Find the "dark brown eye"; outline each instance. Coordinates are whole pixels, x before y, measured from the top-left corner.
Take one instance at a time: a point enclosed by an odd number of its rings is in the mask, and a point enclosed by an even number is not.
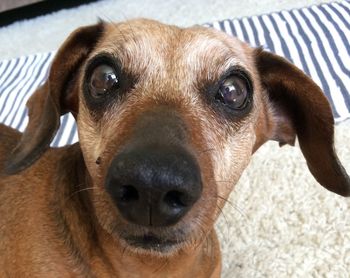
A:
[[[105,65],[100,65],[95,68],[92,73],[89,84],[90,90],[91,95],[96,98],[99,98],[104,96],[117,88],[119,84],[119,81],[117,75],[115,71],[111,66]]]
[[[245,108],[248,101],[249,93],[249,89],[246,80],[239,76],[234,75],[230,76],[223,80],[215,97],[216,100],[222,103],[232,109],[239,110]]]

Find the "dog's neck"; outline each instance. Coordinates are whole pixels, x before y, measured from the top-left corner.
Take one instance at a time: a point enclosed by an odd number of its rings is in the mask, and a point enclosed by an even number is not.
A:
[[[93,187],[78,143],[67,148],[68,157],[63,156],[58,166],[58,173],[66,173],[62,175],[57,175],[55,183],[56,194],[62,195],[56,200],[65,200],[53,206],[53,214],[57,227],[64,227],[59,229],[58,234],[66,249],[76,273],[80,273],[85,277],[98,277],[106,275],[112,277],[158,277],[214,277],[219,276],[220,271],[218,243],[214,229],[201,244],[192,250],[180,251],[176,254],[168,257],[153,257],[137,254],[122,246],[120,242],[105,231],[97,220],[90,197],[89,190]],[[67,184],[74,185],[74,188],[67,188]],[[138,266],[133,269],[132,265]],[[139,273],[142,268],[143,273]]]

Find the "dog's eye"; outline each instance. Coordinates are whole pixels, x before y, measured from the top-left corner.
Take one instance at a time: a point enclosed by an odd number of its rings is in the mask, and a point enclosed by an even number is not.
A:
[[[239,110],[245,108],[248,101],[249,93],[249,89],[246,80],[242,77],[238,75],[233,75],[224,79],[221,84],[215,97],[216,100],[222,103],[228,107],[232,109]]]
[[[111,67],[107,65],[100,65],[93,70],[90,81],[90,91],[92,96],[98,98],[103,96],[107,94],[118,87],[119,83],[119,81],[116,73],[114,69]]]

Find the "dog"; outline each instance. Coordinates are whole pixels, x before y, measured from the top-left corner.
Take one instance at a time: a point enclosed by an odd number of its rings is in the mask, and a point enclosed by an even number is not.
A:
[[[218,240],[213,225],[226,201],[254,152],[268,140],[278,141],[280,145],[293,145],[297,137],[309,169],[317,181],[327,189],[343,196],[350,196],[350,181],[334,150],[334,122],[330,105],[319,87],[300,70],[283,58],[258,48],[253,48],[242,42],[221,32],[203,27],[180,28],[145,19],[137,19],[119,23],[103,22],[80,28],[73,32],[59,49],[52,63],[47,81],[33,94],[27,103],[29,122],[23,134],[0,124],[0,277],[220,277],[221,260]],[[73,114],[78,125],[79,143],[61,148],[49,148],[59,126],[60,116],[69,112]]]

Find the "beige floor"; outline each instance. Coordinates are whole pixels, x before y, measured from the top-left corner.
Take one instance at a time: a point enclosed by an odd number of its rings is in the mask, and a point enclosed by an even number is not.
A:
[[[0,28],[0,60],[41,52],[46,52],[57,49],[70,32],[79,26],[89,24],[95,23],[99,17],[118,21],[136,17],[145,17],[157,19],[164,22],[184,26],[204,23],[227,18],[234,18],[260,14],[285,9],[297,8],[320,3],[329,2],[332,0],[221,0],[170,0],[166,1],[160,0],[105,0],[68,10],[63,10],[52,14],[21,22],[18,22],[6,27]]]

